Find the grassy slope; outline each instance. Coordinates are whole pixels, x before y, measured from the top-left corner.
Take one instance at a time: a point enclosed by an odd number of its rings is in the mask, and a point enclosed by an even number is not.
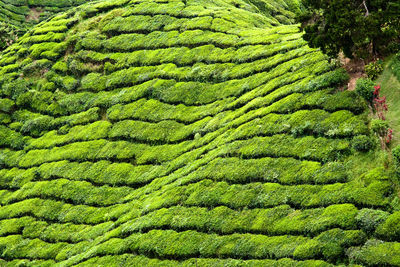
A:
[[[385,157],[379,150],[360,155],[351,148],[353,136],[368,134],[366,105],[352,92],[336,92],[335,88],[345,81],[346,75],[331,66],[320,52],[307,47],[296,26],[280,24],[291,20],[292,12],[285,12],[295,1],[272,1],[269,6],[280,5],[271,15],[253,1],[194,1],[140,1],[117,0],[86,5],[40,24],[0,55],[0,260],[2,265],[69,266],[77,264],[84,266],[157,266],[230,266],[234,265],[267,266],[330,266],[336,264],[400,264],[399,200],[393,196],[393,175],[382,167]]]
[[[398,107],[398,103],[400,103],[400,83],[399,81],[392,72],[389,66],[393,59],[386,62],[384,71],[377,81],[377,83],[381,84],[382,88],[381,94],[387,97],[387,100],[389,109],[387,113],[387,119],[394,131],[393,147],[400,144],[400,110]]]

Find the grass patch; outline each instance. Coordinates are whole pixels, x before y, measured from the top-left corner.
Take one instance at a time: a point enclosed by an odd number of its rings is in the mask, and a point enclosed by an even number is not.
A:
[[[392,147],[394,147],[400,143],[400,87],[400,83],[389,67],[393,59],[394,58],[389,58],[385,63],[384,71],[375,82],[381,85],[381,95],[386,96],[388,105],[388,111],[386,116],[391,128],[394,130],[394,137],[392,143]]]

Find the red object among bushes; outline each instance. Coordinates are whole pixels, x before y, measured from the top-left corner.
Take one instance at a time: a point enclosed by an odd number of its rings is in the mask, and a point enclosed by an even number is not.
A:
[[[386,96],[384,96],[380,97],[380,92],[381,86],[377,84],[374,88],[373,97],[374,95],[373,102],[374,108],[377,113],[378,118],[382,120],[386,120],[386,118],[384,113],[389,110],[386,101]],[[385,137],[384,138],[386,144],[388,144],[392,141],[393,137],[393,131],[392,129],[388,129]]]

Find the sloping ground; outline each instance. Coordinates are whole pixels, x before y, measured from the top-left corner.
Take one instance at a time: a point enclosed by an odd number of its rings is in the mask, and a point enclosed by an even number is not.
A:
[[[29,29],[34,24],[47,18],[56,13],[62,12],[67,10],[71,8],[82,4],[91,0],[59,0],[55,1],[51,0],[0,0],[0,20],[23,29],[24,30]]]
[[[16,0],[0,0],[0,52],[2,51],[14,43],[25,33],[35,25],[44,20],[47,19],[57,13],[65,11],[86,2],[90,1],[92,0]]]
[[[286,25],[248,2],[222,0],[152,1],[119,0],[81,6],[36,27],[3,53],[0,59],[1,98],[0,103],[0,256],[2,265],[53,266],[157,266],[325,266],[354,263],[369,265],[400,264],[399,218],[397,198],[393,198],[391,178],[383,168],[374,168],[368,174],[355,171],[353,162],[360,157],[366,162],[373,161],[374,153],[359,155],[351,147],[352,137],[369,134],[364,103],[351,91],[336,92],[335,88],[346,81],[347,76],[329,64],[321,53],[306,46],[296,26]],[[288,11],[290,2],[271,1]]]
[[[57,13],[62,12],[92,0],[0,0],[0,51],[2,51],[17,40],[21,36],[35,25]]]
[[[400,112],[399,105],[400,99],[400,53],[399,56],[387,60],[383,73],[380,76],[376,81],[377,84],[381,85],[381,95],[386,97],[387,101],[388,109],[387,113],[385,115],[388,122],[390,126],[393,130],[395,134],[392,143],[392,148],[400,144],[400,135],[399,137],[400,129],[400,120],[399,122]],[[395,78],[398,76],[399,78]]]

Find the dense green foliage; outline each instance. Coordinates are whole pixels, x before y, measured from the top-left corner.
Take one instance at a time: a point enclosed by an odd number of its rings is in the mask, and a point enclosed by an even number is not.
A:
[[[304,40],[307,40],[311,47],[319,47],[325,53],[335,58],[341,50],[346,56],[352,58],[355,56],[367,59],[377,54],[383,54],[392,52],[400,49],[399,45],[400,27],[400,2],[392,0],[374,0],[370,1],[362,0],[304,0],[303,2],[307,9],[307,11],[298,16],[298,20],[302,22],[305,30]]]
[[[394,149],[393,150],[393,157],[395,162],[396,170],[399,176],[400,176],[400,146],[398,146]]]
[[[19,35],[21,34],[18,28],[12,25],[5,22],[0,21],[0,51],[4,49],[16,41]]]
[[[369,79],[374,80],[383,72],[383,63],[381,60],[377,60],[379,61],[368,63],[370,64],[365,65],[365,71]]]
[[[397,54],[396,54],[390,66],[390,67],[392,71],[399,81],[400,81],[400,52]]]
[[[355,136],[352,141],[352,147],[358,151],[364,152],[368,151],[373,148],[373,142],[369,136],[363,135],[358,135],[360,136]]]
[[[373,119],[371,122],[371,130],[376,134],[382,136],[386,134],[389,128],[389,124],[387,121],[379,119]]]
[[[34,25],[42,21],[43,21],[57,13],[68,10],[72,7],[78,6],[92,0],[59,0],[55,1],[47,0],[0,0],[0,51],[4,49],[14,42]]]
[[[370,79],[365,78],[361,78],[357,80],[355,91],[356,89],[357,94],[364,98],[367,102],[371,104],[373,100],[374,96],[374,89],[375,83]]]
[[[365,171],[354,171],[358,157],[374,162],[374,142],[365,101],[355,92],[336,90],[349,79],[344,70],[335,68],[322,53],[307,46],[297,26],[289,24],[302,7],[296,0],[269,1],[187,0],[107,0],[83,5],[39,24],[0,54],[0,265],[9,266],[331,266],[338,264],[397,265],[400,253],[397,241],[400,231],[398,226],[400,205],[395,193],[391,173],[377,164]]]

